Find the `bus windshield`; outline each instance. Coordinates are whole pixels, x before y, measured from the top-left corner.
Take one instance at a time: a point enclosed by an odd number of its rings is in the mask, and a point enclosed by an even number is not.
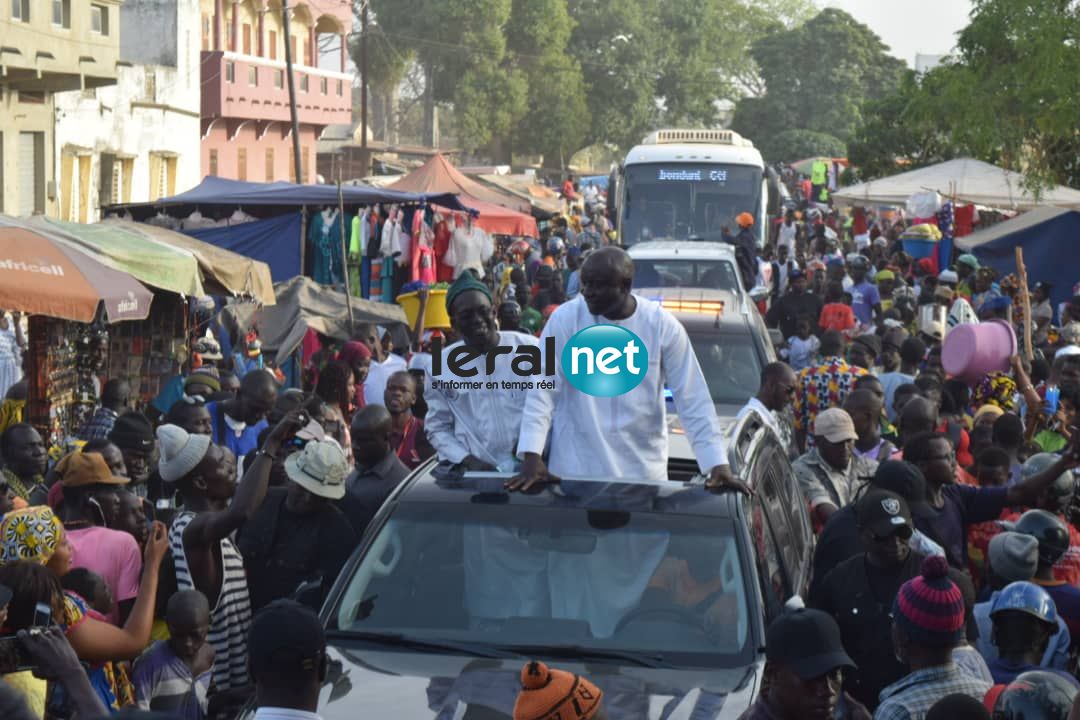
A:
[[[762,169],[747,165],[673,163],[627,164],[624,176],[625,192],[620,229],[621,242],[625,246],[648,240],[693,240],[720,241],[725,227],[733,235],[738,233],[735,217],[743,212],[750,212],[758,222],[762,188]]]

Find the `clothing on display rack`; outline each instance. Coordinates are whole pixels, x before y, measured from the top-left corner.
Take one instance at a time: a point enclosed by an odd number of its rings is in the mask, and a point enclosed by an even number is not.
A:
[[[309,245],[312,255],[312,278],[317,282],[323,284],[336,285],[344,283],[343,272],[341,238],[341,222],[350,222],[347,216],[343,219],[337,209],[327,208],[311,217],[308,234]]]
[[[181,226],[182,230],[196,230],[214,227],[218,224],[214,220],[203,216],[197,208],[192,214],[182,221]]]
[[[444,258],[449,249],[451,234],[451,230],[445,216],[440,214],[436,216],[434,227],[434,236],[433,249],[437,261],[436,270],[437,282],[451,282],[455,276],[453,267],[445,263]]]
[[[442,260],[453,268],[453,278],[455,279],[466,269],[471,269],[475,271],[480,279],[484,279],[484,263],[494,252],[493,244],[490,236],[471,222],[467,222],[453,229],[449,249]]]

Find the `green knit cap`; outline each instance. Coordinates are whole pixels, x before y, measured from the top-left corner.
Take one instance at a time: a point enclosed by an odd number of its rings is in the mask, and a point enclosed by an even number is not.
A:
[[[492,297],[491,293],[487,286],[477,279],[472,272],[465,270],[461,274],[450,287],[446,295],[446,305],[448,312],[453,313],[452,307],[455,300],[463,293],[470,291],[475,291],[480,292],[484,295],[491,301]]]

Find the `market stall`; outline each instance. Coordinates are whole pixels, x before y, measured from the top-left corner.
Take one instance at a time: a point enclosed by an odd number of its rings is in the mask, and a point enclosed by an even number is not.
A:
[[[1037,196],[1028,190],[1025,176],[972,158],[960,158],[884,178],[842,188],[832,194],[833,203],[842,206],[884,204],[903,206],[913,194],[933,191],[958,203],[978,205],[1011,210],[1026,210],[1040,206],[1054,206],[1080,209],[1080,191],[1061,186],[1047,188]]]
[[[153,306],[136,321],[115,325],[108,333],[96,332],[91,340],[102,345],[94,372],[101,378],[121,378],[130,382],[137,404],[144,405],[157,395],[167,381],[179,372],[187,358],[191,337],[204,334],[205,326],[194,323],[196,314],[189,301],[212,294],[238,302],[249,301],[272,305],[275,301],[268,267],[264,264],[163,228],[131,222],[111,220],[95,224],[75,224],[38,217],[25,221],[26,225],[62,245],[90,255],[117,272],[125,273],[155,289]],[[32,344],[36,335],[52,335],[52,327],[32,327]]]
[[[89,252],[74,246],[55,234],[11,217],[0,216],[0,298],[0,308],[30,314],[27,356],[24,366],[28,375],[28,397],[23,419],[37,427],[50,447],[62,447],[66,439],[78,430],[94,410],[100,390],[99,376],[108,355],[109,328],[136,325],[150,317],[154,295],[129,273],[108,266]]]
[[[1017,273],[1015,248],[1021,248],[1028,275],[1051,286],[1051,304],[1055,307],[1072,299],[1074,285],[1080,275],[1080,258],[1075,251],[1077,239],[1080,235],[1080,211],[1045,207],[1035,209],[957,240],[956,244],[962,251],[974,254],[980,263],[992,267],[1002,276]]]
[[[400,305],[370,301],[359,298],[347,298],[345,294],[319,284],[306,277],[300,276],[274,286],[277,302],[272,306],[259,306],[248,304],[230,305],[222,312],[224,324],[235,334],[242,334],[253,328],[258,331],[264,354],[275,359],[279,367],[285,368],[287,359],[299,351],[305,336],[309,330],[342,341],[354,339],[357,324],[368,323],[386,326],[406,323],[406,316]],[[297,378],[295,367],[292,372],[286,371],[286,375]]]
[[[489,187],[466,176],[450,164],[442,154],[436,154],[423,165],[386,188],[386,189],[422,193],[455,193],[463,205],[479,213],[476,223],[478,227],[491,234],[531,237],[539,237],[536,220],[529,214],[531,209],[529,201]]]

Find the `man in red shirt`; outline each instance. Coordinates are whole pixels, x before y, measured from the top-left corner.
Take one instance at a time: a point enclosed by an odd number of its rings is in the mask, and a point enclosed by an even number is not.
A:
[[[412,471],[435,452],[427,440],[423,427],[423,420],[414,416],[412,407],[416,401],[416,380],[407,370],[393,373],[388,380],[384,394],[384,403],[391,416],[390,443],[401,462]]]

